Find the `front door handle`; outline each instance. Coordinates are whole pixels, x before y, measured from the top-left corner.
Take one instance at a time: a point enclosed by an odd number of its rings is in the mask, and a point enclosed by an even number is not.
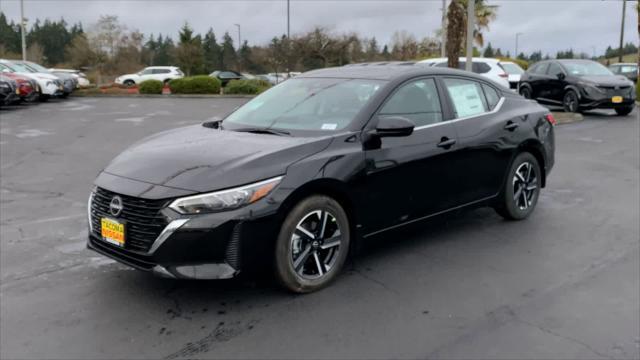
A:
[[[448,149],[456,143],[456,140],[454,139],[450,139],[446,137],[442,137],[440,143],[437,144],[437,146],[441,148]]]
[[[504,129],[509,131],[513,131],[520,126],[516,123],[510,120],[511,121],[508,121],[504,127]]]

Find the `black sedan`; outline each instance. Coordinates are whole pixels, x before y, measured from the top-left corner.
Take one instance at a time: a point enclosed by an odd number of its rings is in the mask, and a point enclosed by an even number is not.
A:
[[[634,84],[623,76],[614,74],[604,66],[591,60],[550,60],[536,63],[527,70],[522,76],[519,84],[520,94],[526,98],[534,99],[544,104],[553,105],[562,105],[566,112],[576,112],[593,109],[614,109],[618,115],[625,116],[632,112],[635,105],[636,95]]]
[[[506,219],[521,220],[532,213],[554,162],[554,119],[545,108],[479,76],[457,70],[411,66],[335,67],[305,73],[270,89],[220,121],[166,131],[142,140],[118,156],[99,175],[89,199],[89,248],[131,266],[171,278],[209,279],[230,278],[255,266],[272,265],[278,282],[293,292],[310,292],[323,287],[337,276],[351,250],[371,236],[464,208],[492,205]]]
[[[245,78],[242,74],[237,72],[228,70],[224,71],[221,71],[217,70],[208,75],[210,76],[218,79],[223,87],[227,85],[231,80],[241,80]]]

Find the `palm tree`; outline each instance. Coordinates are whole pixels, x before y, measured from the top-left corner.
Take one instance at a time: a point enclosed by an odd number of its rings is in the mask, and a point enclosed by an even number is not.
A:
[[[447,19],[447,36],[446,51],[448,59],[448,67],[458,68],[458,58],[461,53],[464,52],[463,43],[466,36],[466,23],[467,25],[466,11],[468,0],[452,0],[448,8]],[[484,47],[484,40],[483,31],[488,30],[490,22],[496,19],[498,5],[489,5],[487,0],[475,0],[475,24],[473,37],[476,44],[480,47]]]
[[[475,0],[475,27],[473,36],[476,43],[480,48],[484,47],[484,42],[483,31],[489,30],[489,26],[490,22],[496,19],[498,6],[494,5],[488,5],[486,0]],[[467,0],[460,0],[465,9],[467,5]],[[465,14],[465,24],[466,22],[466,12]],[[465,27],[465,37],[466,35],[466,25]]]

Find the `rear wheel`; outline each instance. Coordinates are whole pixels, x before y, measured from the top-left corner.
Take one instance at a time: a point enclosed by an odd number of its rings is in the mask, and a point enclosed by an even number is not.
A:
[[[129,79],[130,80],[126,80],[122,83],[126,86],[129,87],[131,87],[135,85],[135,82],[134,81]]]
[[[504,185],[495,208],[498,213],[506,219],[511,220],[522,220],[529,216],[534,210],[538,200],[541,183],[541,173],[539,164],[536,158],[530,152],[522,152],[514,160],[509,171],[507,179]]]
[[[311,196],[298,203],[285,218],[276,242],[275,255],[275,274],[279,283],[288,290],[298,293],[306,293],[318,290],[329,284],[339,273],[346,260],[350,242],[350,231],[347,215],[338,202],[328,196]]]
[[[527,87],[522,87],[520,90],[520,95],[527,99],[531,99],[531,90]]]
[[[579,111],[579,100],[578,96],[576,92],[572,90],[570,90],[565,93],[563,100],[563,107],[565,112],[568,112],[575,113]]]
[[[620,116],[625,116],[632,112],[634,107],[633,106],[629,106],[627,107],[621,107],[615,108],[616,113]]]

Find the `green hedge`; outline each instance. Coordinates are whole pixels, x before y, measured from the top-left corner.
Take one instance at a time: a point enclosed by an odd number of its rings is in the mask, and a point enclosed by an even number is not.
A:
[[[201,75],[195,76],[170,80],[169,85],[172,94],[217,94],[220,92],[221,82],[216,78],[210,77],[206,75]]]
[[[228,83],[224,90],[224,94],[245,94],[252,95],[259,94],[271,87],[270,83],[266,80],[252,79],[250,80],[233,80]]]
[[[162,94],[163,87],[164,85],[162,81],[156,80],[148,80],[141,82],[139,86],[139,93],[142,94]]]

